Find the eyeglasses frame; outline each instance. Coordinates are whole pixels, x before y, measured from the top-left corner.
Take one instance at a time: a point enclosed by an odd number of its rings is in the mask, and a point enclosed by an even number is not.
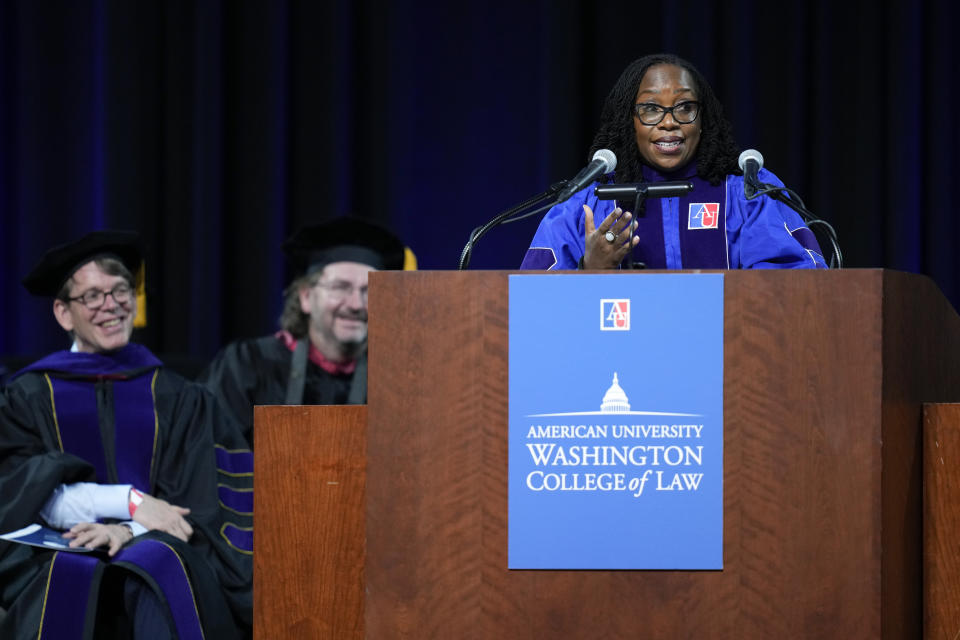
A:
[[[691,124],[697,120],[700,114],[701,102],[694,100],[684,100],[670,107],[665,107],[656,103],[649,102],[637,103],[634,105],[633,112],[638,121],[645,126],[655,126],[661,123],[669,113],[676,123],[682,125]],[[657,121],[652,123],[644,122],[639,113],[639,106],[656,106],[660,111],[660,117]],[[694,118],[686,122],[679,120],[673,111],[677,108],[688,104],[692,104],[696,105],[697,110]]]
[[[113,288],[108,291],[104,291],[98,288],[89,289],[79,296],[73,297],[67,297],[67,301],[72,302],[77,302],[89,310],[94,311],[99,310],[106,302],[107,296],[112,297],[117,305],[124,305],[130,302],[133,298],[135,290],[128,282],[119,282]],[[87,304],[84,300],[87,294],[97,290],[103,294],[103,300],[97,305],[92,307]],[[115,293],[117,289],[122,287],[126,288],[128,297],[122,301],[118,300]]]

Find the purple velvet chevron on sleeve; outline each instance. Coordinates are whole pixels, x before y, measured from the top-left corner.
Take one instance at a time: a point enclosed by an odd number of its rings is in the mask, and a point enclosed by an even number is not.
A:
[[[529,247],[519,268],[522,270],[548,270],[558,263],[553,248],[537,247]]]
[[[800,245],[809,252],[818,256],[823,260],[823,250],[819,248],[821,243],[817,242],[817,238],[814,234],[808,227],[801,227],[797,229],[788,229],[793,239],[800,243]],[[820,266],[819,262],[815,260],[814,261]]]
[[[804,226],[796,229],[790,230],[791,235],[806,249],[817,254],[822,256],[823,254],[820,246],[816,239],[815,235],[808,227]]]

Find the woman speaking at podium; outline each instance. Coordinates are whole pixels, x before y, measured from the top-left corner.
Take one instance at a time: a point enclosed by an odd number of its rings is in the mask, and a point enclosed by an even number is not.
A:
[[[547,211],[522,262],[520,269],[614,269],[633,264],[653,269],[826,268],[818,243],[799,215],[784,203],[762,194],[747,199],[743,174],[738,165],[739,152],[731,128],[711,87],[691,63],[673,55],[659,54],[639,58],[625,69],[604,103],[600,124],[589,153],[609,148],[616,156],[616,169],[602,180],[620,184],[689,181],[694,188],[682,196],[645,199],[638,212],[628,211],[635,203],[598,199],[591,184]],[[784,186],[769,170],[759,169],[758,182]]]

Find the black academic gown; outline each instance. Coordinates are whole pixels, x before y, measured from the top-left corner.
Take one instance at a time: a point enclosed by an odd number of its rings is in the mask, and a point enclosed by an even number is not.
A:
[[[214,393],[222,404],[230,408],[236,421],[243,425],[244,435],[248,442],[253,443],[253,406],[258,405],[285,405],[293,355],[281,339],[275,336],[266,336],[260,338],[238,341],[230,344],[220,351],[198,380]],[[331,374],[307,359],[302,400],[295,404],[314,405],[327,405],[348,404],[354,375]]]
[[[57,485],[79,482],[128,483],[167,502],[192,509],[187,519],[195,531],[188,544],[156,530],[132,539],[113,561],[98,553],[90,607],[86,609],[86,632],[79,637],[125,637],[122,587],[116,587],[131,572],[156,590],[161,579],[132,560],[139,553],[144,556],[156,548],[167,554],[162,561],[166,567],[181,565],[180,580],[187,585],[188,605],[207,638],[249,638],[252,625],[252,456],[235,423],[227,417],[207,390],[163,368],[147,349],[133,344],[111,354],[54,354],[13,379],[0,396],[0,531],[9,532],[40,521],[38,513]],[[0,625],[1,638],[37,638],[41,620],[49,633],[52,624],[62,619],[49,600],[51,567],[69,564],[55,558],[66,554],[0,541],[0,605],[9,611]],[[137,448],[130,440],[131,409],[141,411],[148,433],[145,464],[130,463],[118,449]],[[139,384],[153,408],[129,400],[129,386]],[[78,424],[91,415],[94,433],[77,438]],[[71,392],[87,405],[73,412]]]

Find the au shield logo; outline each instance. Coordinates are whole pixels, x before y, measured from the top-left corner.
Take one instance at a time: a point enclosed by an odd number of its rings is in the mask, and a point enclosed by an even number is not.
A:
[[[630,331],[630,299],[601,299],[601,322],[600,329],[604,331]]]
[[[717,229],[719,216],[719,203],[691,203],[689,206],[688,229],[692,230],[701,229]]]

